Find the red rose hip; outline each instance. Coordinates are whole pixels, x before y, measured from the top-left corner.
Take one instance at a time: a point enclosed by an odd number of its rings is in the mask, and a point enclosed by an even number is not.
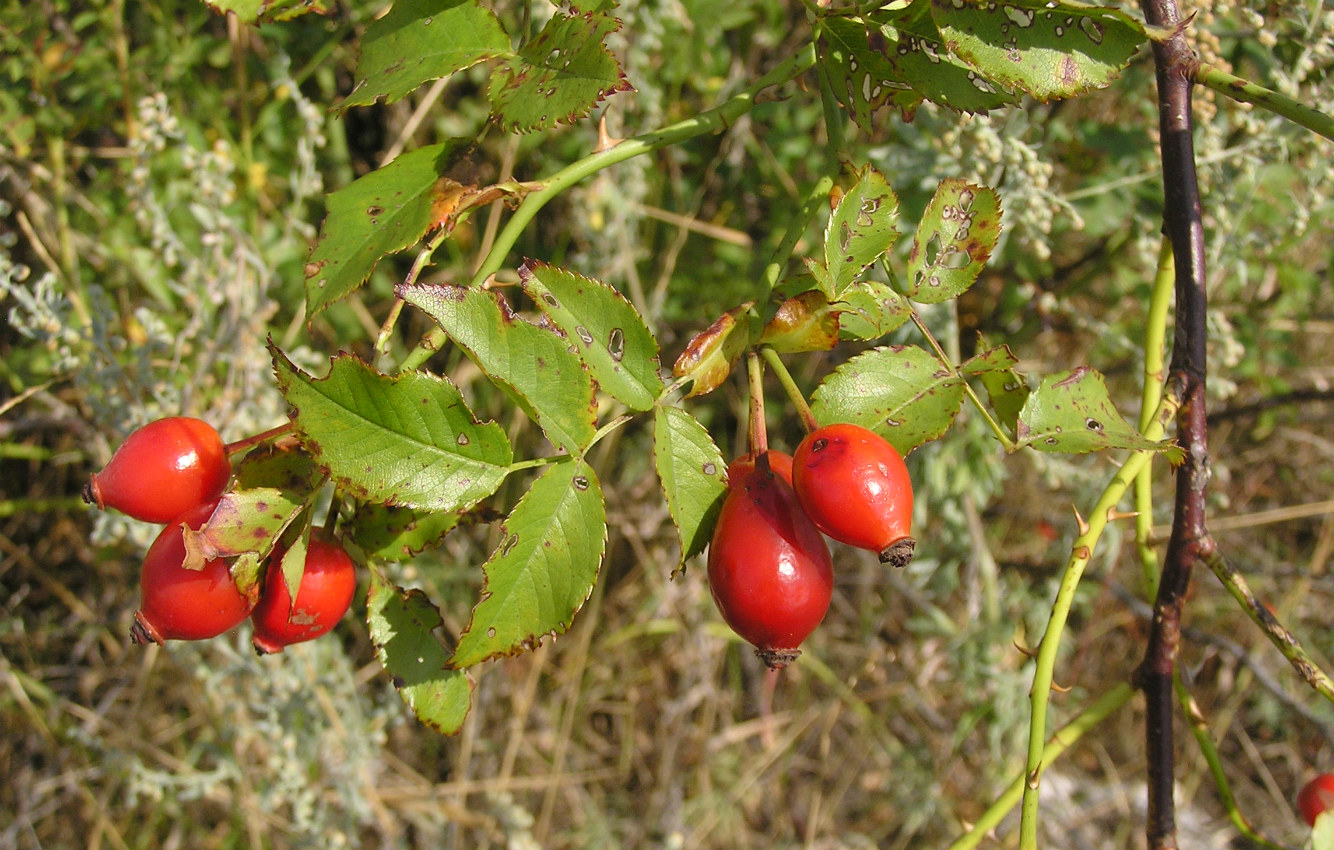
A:
[[[1326,773],[1315,777],[1302,787],[1298,794],[1296,802],[1300,815],[1307,824],[1313,827],[1318,817],[1326,811],[1334,807],[1334,774]]]
[[[842,423],[822,427],[808,434],[794,453],[793,484],[804,511],[822,532],[843,543],[877,552],[882,562],[901,567],[910,562],[916,543],[910,535],[913,502],[912,486],[905,463],[896,449],[873,431],[853,424]]]
[[[221,558],[207,560],[201,570],[185,568],[186,550],[181,524],[197,531],[207,521],[216,506],[213,501],[195,507],[163,530],[150,547],[141,569],[141,602],[131,634],[134,643],[145,644],[151,642],[161,644],[167,640],[201,640],[217,636],[239,625],[250,614],[251,602],[236,586],[226,560]]]
[[[254,626],[253,644],[258,654],[276,653],[291,644],[312,640],[329,632],[349,609],[356,589],[355,566],[350,556],[341,546],[327,541],[310,540],[303,572],[294,604],[284,577],[281,553],[270,559],[260,600],[251,615]]]
[[[154,421],[133,432],[116,451],[105,468],[91,477],[83,492],[84,500],[101,508],[114,508],[136,519],[159,523],[170,522],[196,506],[221,496],[232,473],[224,443],[216,430],[205,421],[187,417],[173,417]]]
[[[831,602],[833,582],[832,563],[826,541],[802,511],[792,488],[780,472],[755,468],[753,461],[735,468],[709,547],[707,574],[712,595],[725,621],[738,635],[756,647],[757,654],[770,668],[783,668],[799,655],[799,646],[823,619]]]

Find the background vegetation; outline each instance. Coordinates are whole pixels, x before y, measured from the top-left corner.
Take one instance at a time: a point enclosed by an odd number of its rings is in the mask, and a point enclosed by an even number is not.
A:
[[[444,739],[413,720],[374,658],[362,619],[350,616],[333,639],[256,659],[245,634],[162,650],[129,646],[140,555],[154,529],[83,508],[76,493],[128,430],[152,418],[184,412],[210,419],[232,440],[283,421],[265,337],[314,369],[339,347],[367,356],[411,258],[381,264],[368,286],[306,324],[303,271],[325,195],[401,152],[450,137],[482,137],[471,159],[481,180],[542,177],[593,149],[597,121],[521,138],[488,129],[481,69],[388,105],[327,112],[352,86],[358,36],[384,5],[359,2],[273,26],[244,27],[193,0],[0,0],[0,417],[0,822],[0,845],[16,847],[941,847],[965,830],[1022,768],[1032,671],[1024,651],[1040,637],[1077,522],[1114,467],[1115,457],[1006,456],[975,418],[909,457],[918,491],[918,559],[904,572],[886,572],[869,553],[838,548],[834,612],[781,677],[769,676],[718,619],[698,565],[671,581],[678,543],[652,474],[647,434],[627,428],[597,445],[612,530],[601,580],[570,632],[527,656],[477,667],[476,704],[461,735]],[[1330,143],[1266,114],[1201,92],[1197,140],[1210,256],[1212,528],[1255,588],[1327,668],[1334,655],[1328,612],[1334,599],[1334,293],[1329,285]],[[871,132],[848,127],[848,158],[885,172],[913,222],[941,177],[964,177],[996,187],[1007,211],[1003,242],[982,280],[955,309],[927,313],[932,326],[1006,341],[1033,375],[1090,362],[1108,375],[1123,412],[1134,411],[1162,212],[1152,63],[1146,52],[1105,92],[967,118],[926,104],[909,124],[884,113]],[[615,283],[645,312],[669,359],[713,316],[743,300],[825,157],[819,101],[782,92],[721,132],[603,171],[546,209],[515,250]],[[1334,709],[1304,686],[1210,575],[1197,577],[1181,664],[1241,811],[1271,839],[1297,846],[1307,835],[1288,802],[1310,773],[1334,768]],[[808,37],[800,4],[625,0],[611,44],[636,90],[610,99],[603,113],[612,136],[632,135],[702,111],[788,56]],[[1051,845],[1127,847],[1143,841],[1143,713],[1135,700],[1085,738],[1044,780],[1044,822]],[[1221,4],[1196,9],[1189,40],[1207,60],[1310,103],[1329,103],[1334,17],[1318,3]],[[1130,674],[1140,659],[1149,610],[1127,523],[1113,524],[1081,591],[1060,666],[1053,727]],[[455,633],[468,621],[491,531],[460,531],[397,577],[429,589]],[[1182,727],[1178,795],[1182,846],[1227,846],[1237,840],[1206,762]],[[433,280],[466,280],[501,212],[469,218],[436,255]],[[744,388],[731,384],[694,409],[728,454],[744,445]],[[476,412],[517,428],[508,404],[458,358],[433,364],[464,388]],[[546,5],[496,3],[511,33],[535,30]],[[841,349],[799,363],[807,388],[853,350]],[[774,416],[772,442],[794,447],[800,423]],[[405,313],[398,345],[412,345],[427,323]],[[1170,475],[1161,467],[1160,507],[1170,507]],[[984,846],[1013,845],[1008,822]]]

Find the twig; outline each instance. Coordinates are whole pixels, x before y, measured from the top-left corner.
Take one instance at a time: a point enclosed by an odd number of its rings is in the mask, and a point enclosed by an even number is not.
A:
[[[1177,847],[1174,795],[1173,681],[1180,640],[1182,611],[1194,563],[1213,552],[1213,542],[1207,534],[1205,501],[1208,467],[1205,385],[1207,371],[1206,336],[1205,244],[1192,134],[1192,75],[1199,63],[1187,42],[1176,0],[1141,0],[1147,23],[1173,31],[1173,36],[1153,43],[1158,99],[1164,195],[1164,229],[1173,250],[1176,304],[1175,328],[1168,382],[1178,390],[1183,403],[1177,414],[1178,440],[1187,455],[1177,474],[1173,526],[1156,595],[1153,620],[1144,658],[1135,675],[1135,681],[1146,697],[1146,751],[1148,798],[1146,833],[1149,850],[1168,850]]]

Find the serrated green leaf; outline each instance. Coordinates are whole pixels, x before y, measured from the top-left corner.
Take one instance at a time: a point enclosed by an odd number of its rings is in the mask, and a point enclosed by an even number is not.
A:
[[[397,295],[429,314],[490,378],[509,390],[526,413],[537,421],[552,444],[560,449],[576,452],[587,446],[596,432],[596,409],[594,386],[590,374],[568,340],[554,329],[537,326],[516,316],[500,294],[485,290],[451,286],[398,286]]]
[[[614,93],[632,88],[615,57],[604,45],[605,37],[620,28],[620,20],[604,12],[557,12],[546,24],[538,36],[521,47],[518,54],[492,76],[488,89],[494,119],[508,132],[524,133],[545,129],[583,117],[600,101]]]
[[[451,735],[459,731],[470,709],[473,684],[465,673],[447,668],[449,654],[434,632],[444,623],[438,611],[421,590],[406,591],[391,584],[373,570],[367,604],[369,634],[381,663],[391,676],[400,695],[421,722],[444,734]]]
[[[1018,447],[1031,446],[1041,451],[1071,453],[1086,453],[1105,449],[1166,450],[1171,446],[1170,441],[1157,442],[1144,437],[1123,418],[1111,400],[1103,375],[1090,367],[1081,367],[1047,376],[1028,398],[1020,414],[1016,432]]]
[[[1069,97],[1108,85],[1148,39],[1144,27],[1120,10],[1075,2],[1036,0],[933,0],[931,11],[947,49],[981,75],[1007,89],[1024,91],[1041,101]]]
[[[909,346],[876,348],[850,359],[828,376],[813,393],[812,410],[820,424],[851,422],[875,431],[885,438],[903,455],[948,431],[962,404],[965,382],[924,349]]]
[[[282,22],[307,13],[327,14],[333,7],[331,0],[204,0],[206,6],[216,13],[223,14],[233,11],[241,22],[250,23]]]
[[[750,344],[754,333],[751,318],[752,302],[747,302],[723,314],[706,329],[693,337],[673,366],[673,377],[689,379],[692,383],[686,398],[711,392],[725,381],[737,360]]]
[[[444,176],[459,145],[449,141],[407,152],[383,167],[369,173],[327,197],[327,215],[306,266],[306,297],[308,317],[312,317],[360,287],[368,278],[381,258],[415,244],[442,216],[438,206],[451,202],[455,183]]]
[[[686,560],[704,551],[708,544],[726,491],[726,464],[719,450],[706,429],[688,412],[680,408],[660,406],[654,410],[654,464],[682,546],[678,571]]]
[[[346,353],[334,358],[327,378],[316,379],[298,369],[274,346],[270,346],[280,390],[293,410],[291,417],[303,444],[330,473],[341,488],[363,500],[445,512],[464,511],[495,491],[508,473],[513,457],[504,429],[494,423],[477,423],[458,390],[448,380],[419,371],[387,377]]]
[[[361,41],[361,53],[356,72],[357,85],[339,107],[344,110],[350,107],[370,104],[382,96],[387,104],[399,100],[426,82],[445,77],[489,59],[514,55],[510,39],[494,13],[475,0],[395,0],[389,12],[369,25]]]
[[[340,528],[352,541],[370,556],[384,561],[403,561],[439,544],[445,535],[460,523],[461,514],[420,510],[384,505],[362,504],[351,519],[341,524]]]
[[[913,311],[906,299],[887,284],[879,281],[865,280],[853,284],[843,291],[839,300],[841,311],[839,317],[840,334],[843,338],[867,341],[877,339],[902,325],[910,319]]]
[[[591,467],[581,461],[574,460],[553,464],[521,499],[501,527],[501,543],[484,565],[485,589],[449,663],[458,669],[500,656],[535,649],[545,635],[563,634],[592,591],[600,568],[606,540],[605,508],[601,488]]]
[[[959,366],[965,374],[979,375],[988,392],[991,406],[997,415],[998,421],[1012,432],[1017,428],[1019,414],[1028,397],[1030,390],[1024,378],[1013,369],[1019,361],[1005,345],[982,351]]]
[[[633,410],[642,411],[650,409],[665,387],[659,372],[659,351],[657,342],[632,304],[617,291],[606,284],[547,264],[529,260],[520,269],[523,288],[554,324],[572,342],[600,388]]]
[[[840,199],[831,216],[825,231],[824,264],[833,287],[824,291],[830,300],[837,300],[845,289],[859,278],[866,269],[890,249],[898,235],[895,225],[898,213],[898,199],[883,175],[874,169],[867,168],[860,173],[856,182]]]
[[[909,119],[921,97],[914,96],[905,102],[900,99],[907,93],[907,87],[900,79],[883,49],[883,37],[869,29],[865,21],[857,18],[831,16],[820,19],[817,46],[822,67],[828,75],[834,96],[859,125],[868,131],[875,129],[873,118],[879,109],[898,100],[905,119]]]
[[[883,41],[882,49],[896,79],[901,80],[926,99],[940,105],[969,113],[982,113],[1018,102],[1017,98],[978,73],[949,52],[932,17],[930,0],[914,0],[908,7],[878,10],[868,18],[874,32],[878,32]]]
[[[999,197],[992,189],[976,186],[959,179],[946,179],[939,184],[936,192],[923,214],[914,238],[908,261],[906,295],[918,303],[939,303],[956,297],[972,286],[994,249],[1000,234],[1001,214]]]

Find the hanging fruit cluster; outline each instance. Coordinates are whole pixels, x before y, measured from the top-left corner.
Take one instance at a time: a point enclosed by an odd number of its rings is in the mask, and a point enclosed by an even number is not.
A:
[[[188,416],[156,420],[132,433],[117,450],[106,467],[91,477],[83,495],[86,501],[102,509],[112,508],[140,520],[166,524],[146,553],[140,576],[141,601],[130,636],[135,643],[163,643],[168,640],[203,640],[229,632],[249,618],[253,621],[253,645],[259,654],[281,652],[285,646],[314,639],[330,631],[350,607],[357,586],[354,561],[340,544],[326,539],[295,540],[304,554],[292,599],[286,558],[290,548],[275,545],[262,565],[256,581],[238,584],[230,559],[204,545],[199,533],[218,511],[233,471],[227,447],[211,424]]]
[[[771,669],[783,669],[800,655],[799,646],[822,621],[832,600],[833,570],[831,554],[823,535],[851,546],[877,552],[882,562],[901,568],[910,562],[916,543],[910,535],[913,504],[912,486],[903,458],[891,444],[869,429],[846,422],[819,427],[801,395],[792,397],[809,431],[792,456],[768,448],[758,354],[751,353],[749,452],[733,461],[727,468],[727,491],[710,540],[707,571],[712,596],[725,621],[738,635],[756,647],[757,656]]]

